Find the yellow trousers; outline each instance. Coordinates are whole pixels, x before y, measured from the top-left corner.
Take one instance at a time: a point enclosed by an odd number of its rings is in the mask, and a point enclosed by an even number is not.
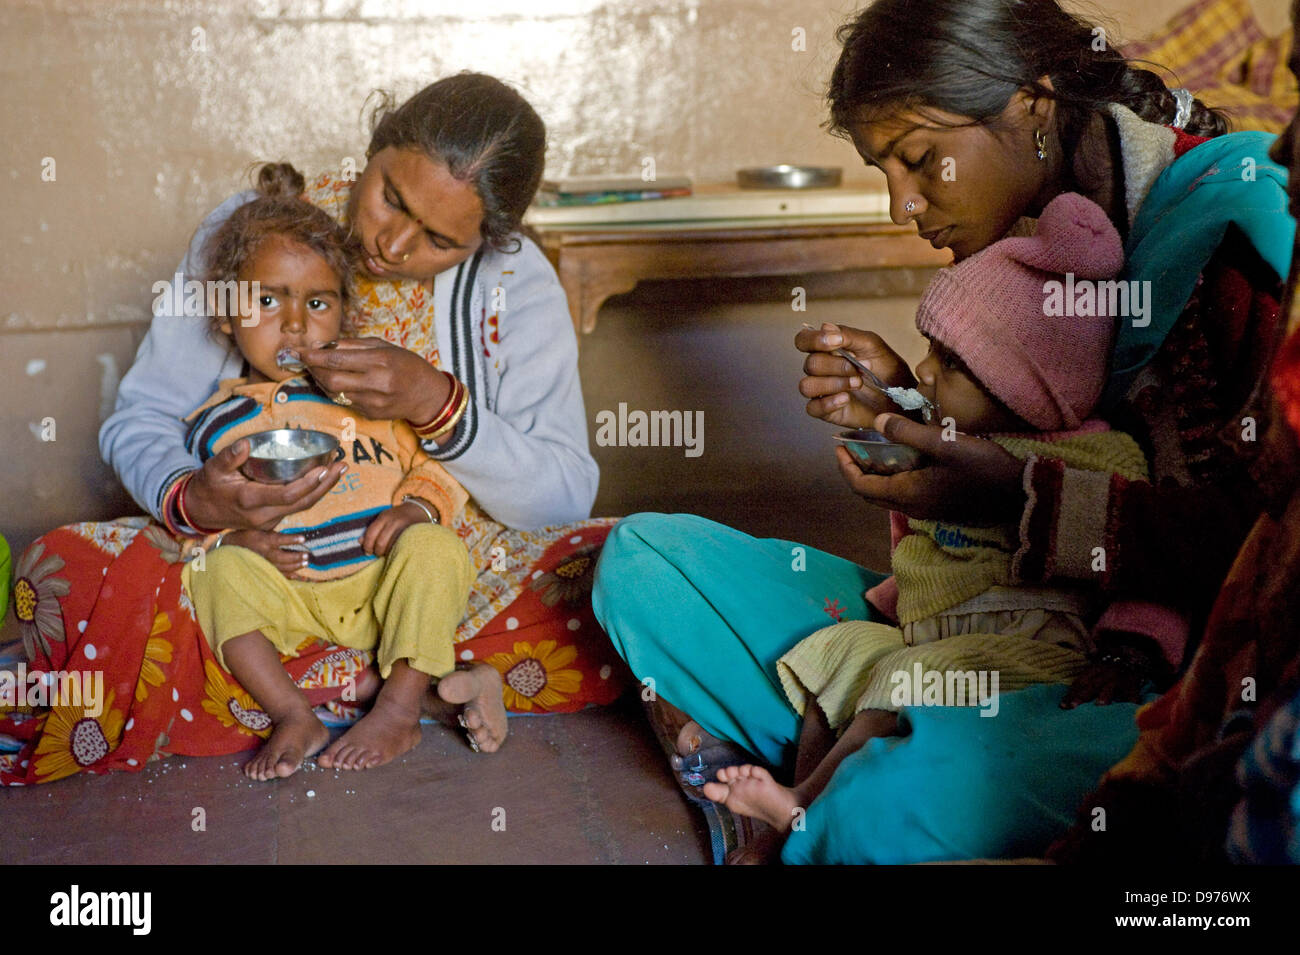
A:
[[[814,697],[835,730],[866,708],[898,712],[899,706],[893,702],[895,689],[920,663],[922,670],[942,673],[998,671],[998,692],[1017,690],[1038,683],[1071,683],[1087,666],[1087,655],[1075,645],[1081,624],[1074,615],[1034,611],[969,614],[967,620],[950,620],[945,625],[953,635],[909,646],[899,628],[871,621],[847,621],[816,631],[778,659],[776,667],[788,699],[801,716],[806,713],[807,700]],[[1006,632],[981,632],[980,627],[1002,627]]]
[[[183,571],[183,582],[194,603],[197,619],[218,660],[225,666],[221,645],[235,637],[260,630],[281,654],[291,656],[309,639],[318,638],[346,648],[375,650],[380,674],[386,680],[395,661],[404,660],[413,668],[437,678],[455,669],[453,635],[464,615],[471,583],[470,559],[466,547],[452,530],[436,524],[416,524],[406,527],[386,556],[377,558],[352,575],[329,581],[296,581],[285,578],[269,561],[249,549],[225,545],[205,554],[205,569],[197,570],[188,562]]]

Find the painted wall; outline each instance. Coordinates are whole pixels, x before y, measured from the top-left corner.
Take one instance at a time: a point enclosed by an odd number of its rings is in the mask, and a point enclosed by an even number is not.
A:
[[[0,500],[0,529],[19,545],[57,522],[135,511],[97,455],[94,437],[148,320],[152,282],[170,275],[201,215],[241,185],[249,164],[268,159],[289,159],[308,172],[362,159],[367,134],[360,115],[368,93],[378,86],[407,94],[432,78],[466,68],[489,71],[520,86],[551,127],[550,174],[636,172],[644,156],[654,157],[659,175],[685,173],[700,181],[730,180],[739,166],[780,161],[843,165],[852,181],[868,178],[850,147],[821,133],[821,93],[837,51],[832,31],[856,5],[850,0],[481,0],[471,5],[434,0],[205,0],[0,0],[0,100],[7,134],[0,143],[0,200],[8,221],[0,236],[0,260],[8,266],[0,287],[0,428],[6,489]],[[1094,6],[1117,17],[1120,37],[1142,35],[1182,6],[1182,0],[1153,0],[1134,12],[1126,2],[1111,0]],[[1286,24],[1287,0],[1255,0],[1267,28],[1278,31]],[[42,420],[55,420],[56,441],[39,441]]]

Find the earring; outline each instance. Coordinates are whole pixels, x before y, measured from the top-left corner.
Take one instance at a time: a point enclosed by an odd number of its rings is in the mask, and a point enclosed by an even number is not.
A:
[[[1040,161],[1045,161],[1046,157],[1046,138],[1041,129],[1034,130],[1034,139],[1036,150],[1036,158]]]

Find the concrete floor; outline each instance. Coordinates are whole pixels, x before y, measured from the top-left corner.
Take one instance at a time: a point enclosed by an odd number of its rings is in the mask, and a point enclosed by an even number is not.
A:
[[[449,731],[426,725],[422,744],[403,758],[375,772],[344,773],[308,765],[294,777],[269,783],[249,783],[237,768],[252,754],[208,758],[177,757],[151,764],[138,774],[77,775],[45,786],[0,790],[0,817],[5,820],[0,859],[2,864],[264,864],[269,863],[696,864],[710,861],[704,819],[681,798],[637,706],[622,705],[575,714],[514,719],[506,746],[494,756],[476,755]]]
[[[447,730],[426,726],[422,744],[402,760],[374,772],[347,774],[310,767],[288,780],[250,785],[236,769],[248,757],[173,758],[134,774],[74,777],[41,787],[0,790],[0,816],[5,822],[0,863],[328,863],[332,862],[698,864],[711,860],[703,818],[682,797],[634,699],[613,707],[570,715],[513,719],[506,747],[496,756],[475,755]],[[918,276],[900,272],[883,290],[876,279],[845,294],[844,279],[807,280],[808,311],[791,311],[790,281],[654,283],[613,301],[602,310],[598,329],[582,341],[581,366],[594,452],[603,472],[595,514],[622,515],[644,510],[696,512],[752,534],[792,539],[883,569],[888,562],[887,516],[856,499],[837,475],[828,425],[808,418],[795,388],[802,363],[791,342],[801,323],[828,321],[874,328],[915,363],[925,351],[911,324]],[[622,402],[632,409],[704,411],[705,453],[689,459],[680,448],[596,447],[594,416]]]

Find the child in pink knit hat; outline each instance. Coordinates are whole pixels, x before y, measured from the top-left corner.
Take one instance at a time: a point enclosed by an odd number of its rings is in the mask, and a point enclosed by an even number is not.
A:
[[[1123,246],[1113,224],[1098,205],[1075,193],[1060,195],[1045,208],[1033,237],[1003,239],[954,266],[938,272],[921,299],[917,316],[917,329],[931,341],[932,351],[917,369],[920,392],[939,406],[941,415],[952,417],[958,429],[970,433],[1010,431],[1058,431],[1079,429],[1094,407],[1103,386],[1117,318],[1115,306],[1130,301],[1126,284],[1113,281],[1123,264]],[[1067,303],[1063,301],[1066,288],[1080,292]],[[957,375],[945,374],[957,358]]]
[[[823,790],[841,761],[872,738],[898,735],[900,707],[924,705],[979,705],[986,716],[997,715],[999,692],[1044,682],[1070,682],[1086,668],[1097,611],[1091,589],[1014,587],[1013,559],[1020,542],[1016,526],[973,527],[911,519],[895,544],[892,576],[866,596],[898,624],[846,621],[811,634],[778,661],[777,670],[792,705],[804,718],[798,763],[817,767],[793,787],[779,784],[763,766],[726,766],[703,792],[738,813],[759,817],[784,834]],[[918,391],[937,406],[936,420],[945,427],[990,438],[1022,461],[1033,455],[1062,459],[1072,468],[1147,480],[1146,458],[1132,438],[1089,418],[1102,390],[1118,313],[1135,301],[1124,284],[1114,281],[1124,261],[1121,239],[1102,209],[1079,194],[1064,194],[1045,207],[1033,236],[1004,239],[936,275],[920,302],[916,325],[931,340],[930,352],[917,368]],[[1079,539],[1062,546],[1093,547],[1082,530]]]

